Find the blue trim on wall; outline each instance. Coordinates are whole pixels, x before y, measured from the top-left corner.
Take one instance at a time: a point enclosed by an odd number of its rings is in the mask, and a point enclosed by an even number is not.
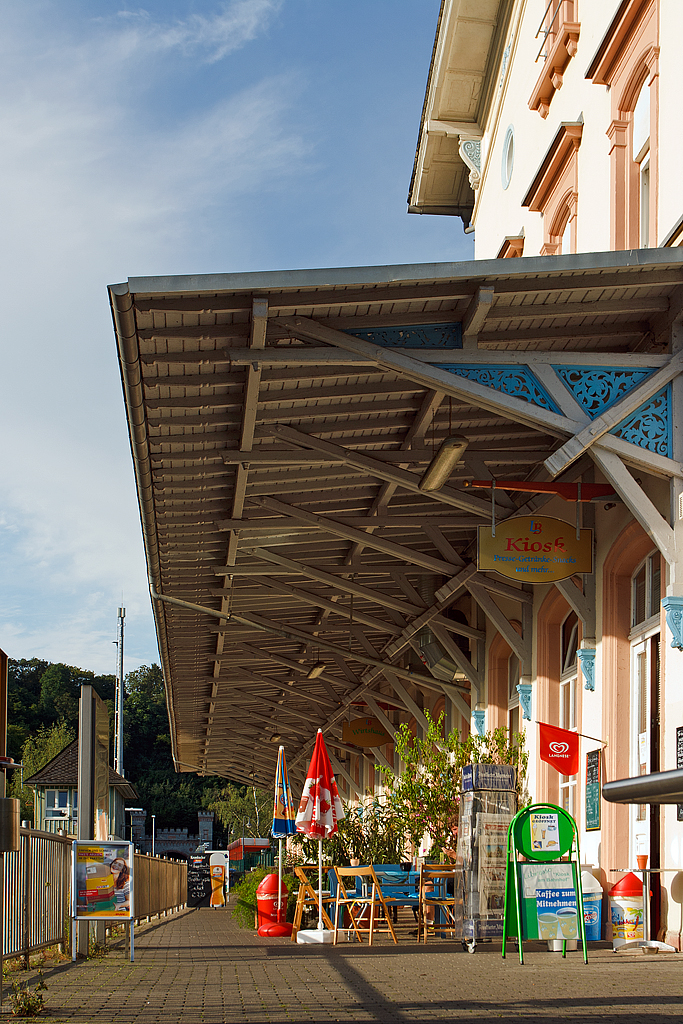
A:
[[[489,366],[458,364],[439,364],[439,368],[511,396],[528,402],[557,413],[561,411],[550,395],[530,370],[524,365],[514,366]]]
[[[346,330],[345,333],[383,347],[414,349],[427,348],[458,349],[462,348],[461,322],[370,328],[359,330]]]
[[[672,389],[669,383],[634,412],[609,432],[641,448],[671,458],[673,453],[671,402]]]
[[[555,372],[570,393],[591,419],[600,415],[635,388],[654,372],[654,368],[634,368],[624,367],[608,368],[592,366],[552,366]]]

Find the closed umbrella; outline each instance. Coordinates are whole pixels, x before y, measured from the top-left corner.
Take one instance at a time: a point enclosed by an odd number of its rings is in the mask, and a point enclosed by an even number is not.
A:
[[[296,819],[296,829],[310,838],[318,839],[318,935],[311,934],[312,941],[324,941],[332,934],[324,931],[322,916],[322,841],[337,831],[338,821],[344,818],[344,811],[323,738],[322,729],[318,729],[314,751],[309,767]],[[297,938],[306,942],[307,935],[300,931]]]
[[[273,823],[271,831],[273,837],[278,839],[279,843],[278,872],[278,915],[277,934],[284,935],[291,934],[291,925],[286,925],[285,921],[286,913],[286,901],[283,909],[282,902],[282,875],[283,841],[287,836],[296,834],[295,811],[288,778],[284,747],[280,745],[279,749],[276,769]],[[275,934],[271,927],[270,934]]]

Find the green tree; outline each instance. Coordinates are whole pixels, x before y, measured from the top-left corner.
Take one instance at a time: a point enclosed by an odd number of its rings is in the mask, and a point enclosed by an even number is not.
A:
[[[245,836],[266,838],[270,833],[273,820],[274,798],[271,792],[261,790],[254,787],[238,786],[230,784],[206,792],[205,805],[208,810],[212,810],[222,826],[226,836],[235,839]]]
[[[31,777],[55,757],[76,738],[76,732],[72,727],[62,720],[51,726],[41,726],[34,735],[30,736],[25,742],[21,754],[23,769],[23,778]],[[10,795],[19,798],[21,803],[20,819],[33,821],[34,801],[32,787],[22,786],[22,777],[18,770],[14,770],[9,788]]]
[[[462,741],[457,729],[444,737],[443,713],[436,722],[425,712],[429,727],[425,737],[414,738],[406,723],[400,726],[395,737],[395,748],[405,767],[401,776],[382,768],[388,792],[388,799],[412,844],[417,848],[426,832],[432,840],[431,855],[437,857],[454,846],[458,821],[461,770],[464,765],[472,763],[509,764],[516,766],[518,792],[522,794],[528,759],[523,747],[524,739],[522,733],[510,738],[504,727],[480,737],[472,734]]]

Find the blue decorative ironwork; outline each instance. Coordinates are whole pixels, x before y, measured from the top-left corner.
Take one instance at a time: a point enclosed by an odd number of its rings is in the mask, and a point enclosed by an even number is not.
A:
[[[371,328],[360,330],[347,330],[345,333],[384,347],[409,348],[416,349],[425,348],[448,349],[462,349],[461,323],[457,322]]]
[[[523,714],[522,713],[522,719],[531,721],[531,710],[532,688],[532,684],[519,683],[516,688],[519,695],[519,699]]]
[[[486,713],[484,709],[475,708],[472,715],[474,722],[476,733],[479,736],[483,736],[485,731],[485,717]]]
[[[661,603],[665,610],[667,624],[673,636],[671,647],[675,648],[679,650],[683,650],[683,597],[677,596],[668,596],[663,598]]]
[[[591,691],[595,691],[595,667],[596,649],[582,648],[577,651],[577,657],[580,663],[581,669],[585,682],[585,689]]]
[[[480,366],[457,364],[440,364],[440,368],[498,391],[526,401],[557,413],[561,412],[555,402],[528,368],[524,366],[498,366]]]
[[[673,448],[672,441],[671,386],[667,385],[656,394],[652,398],[614,428],[611,433],[640,447],[664,456],[671,457]]]
[[[648,368],[607,368],[591,366],[554,366],[553,368],[567,389],[592,419],[601,414],[630,392],[655,370]]]

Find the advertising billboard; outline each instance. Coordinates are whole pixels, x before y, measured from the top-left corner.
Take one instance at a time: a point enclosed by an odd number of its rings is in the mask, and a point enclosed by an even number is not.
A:
[[[103,919],[132,919],[134,904],[134,849],[132,843],[118,842],[95,842],[75,841],[73,845],[73,917],[84,920]]]

